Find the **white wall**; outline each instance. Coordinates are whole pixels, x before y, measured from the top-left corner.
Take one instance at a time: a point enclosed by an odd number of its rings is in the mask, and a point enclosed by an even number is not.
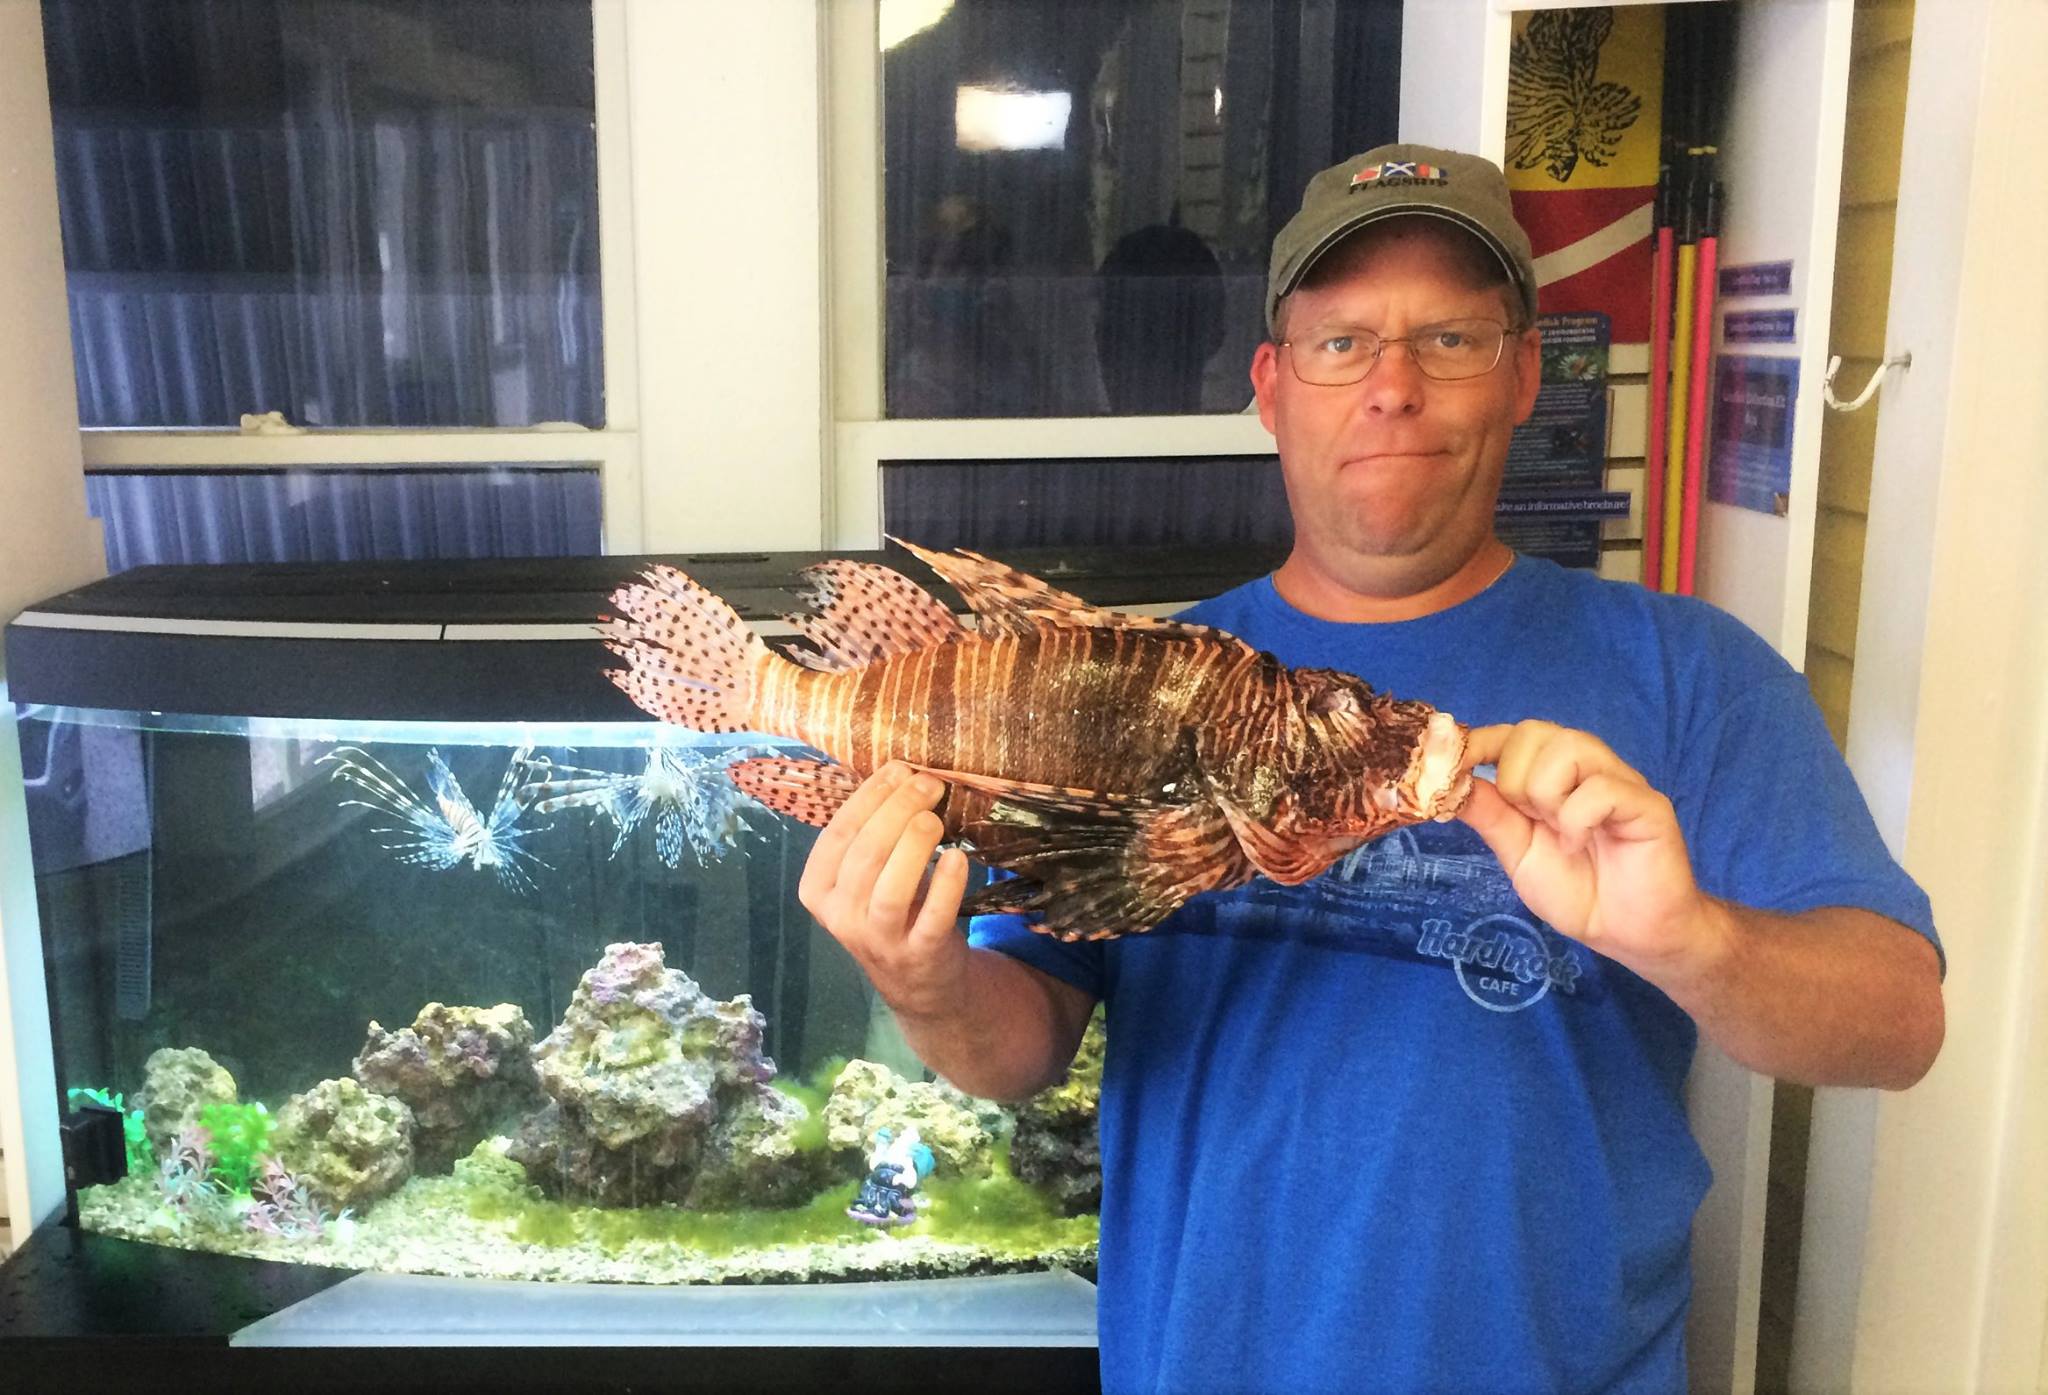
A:
[[[94,578],[101,570],[98,538],[86,513],[58,224],[50,117],[44,70],[39,6],[27,0],[0,0],[0,199],[0,421],[5,421],[8,458],[0,463],[0,619],[10,618],[27,604]],[[48,1118],[31,1146],[23,1110],[54,1112],[55,1091],[33,881],[27,874],[28,849],[13,706],[0,701],[0,1150],[6,1157],[7,1212],[19,1236],[61,1207],[63,1187]]]
[[[1919,0],[1912,43],[1887,348],[1912,352],[1913,367],[1881,390],[1848,754],[1887,836],[1931,895],[1948,954],[1946,1047],[1926,1082],[1901,1096],[1816,1095],[1793,1360],[1796,1390],[2038,1391],[2048,1330],[2048,866],[2048,576],[2039,559],[2048,519],[2048,397],[2042,393],[2038,326],[2048,321],[2048,88],[2039,76],[2048,47],[2048,7],[2035,0]]]

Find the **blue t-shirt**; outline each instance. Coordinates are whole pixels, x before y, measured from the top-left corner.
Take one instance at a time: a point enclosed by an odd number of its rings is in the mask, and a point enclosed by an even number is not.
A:
[[[1697,1028],[1659,989],[1534,918],[1475,832],[1455,822],[1407,828],[1362,847],[1317,879],[1291,889],[1266,881],[1198,897],[1149,933],[1106,943],[1061,945],[1011,917],[978,918],[971,934],[1105,1000],[1109,1039],[1099,1119],[1103,1166],[1099,1309],[1103,1388],[1122,1391],[1682,1391],[1691,1221],[1710,1178],[1680,1098]],[[1751,906],[1789,912],[1830,905],[1867,907],[1935,938],[1928,900],[1888,853],[1800,677],[1746,627],[1708,606],[1523,558],[1494,586],[1449,611],[1395,624],[1339,624],[1302,615],[1263,578],[1187,612],[1295,665],[1344,669],[1399,697],[1427,699],[1472,726],[1539,718],[1595,733],[1675,803],[1703,889]]]

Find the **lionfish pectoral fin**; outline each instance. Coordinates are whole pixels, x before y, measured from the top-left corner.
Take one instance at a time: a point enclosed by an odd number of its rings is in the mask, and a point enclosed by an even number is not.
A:
[[[736,787],[765,807],[822,828],[859,786],[862,777],[850,768],[835,763],[770,756],[749,758],[734,763],[726,768]]]
[[[1027,634],[1041,624],[1148,630],[1189,637],[1222,635],[1210,627],[1105,609],[1000,562],[963,548],[950,553],[934,551],[892,536],[888,539],[910,551],[959,592],[970,609],[979,617],[981,632]]]
[[[783,617],[818,648],[816,653],[797,651],[793,657],[808,667],[829,671],[858,668],[892,654],[907,653],[958,640],[966,633],[951,610],[905,575],[876,564],[834,559],[804,567],[801,574],[810,611]]]
[[[962,831],[984,861],[1018,873],[1016,880],[995,883],[969,898],[970,914],[1000,910],[1043,913],[1039,930],[1061,940],[1105,939],[1148,930],[1195,893],[1240,885],[1254,874],[1225,818],[1213,805],[1099,804],[1084,809],[1075,802],[1014,795],[1001,799],[985,818]]]

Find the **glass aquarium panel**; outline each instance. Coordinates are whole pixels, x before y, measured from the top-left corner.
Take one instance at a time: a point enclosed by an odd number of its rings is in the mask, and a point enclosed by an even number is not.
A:
[[[1272,237],[1295,211],[1309,176],[1340,159],[1397,137],[1402,5],[1374,0],[883,0],[880,9],[886,282],[885,414],[893,419],[1236,413],[1251,399],[1247,365],[1264,334],[1263,299]]]
[[[797,902],[794,889],[817,830],[750,803],[727,774],[735,762],[804,748],[757,736],[706,737],[650,723],[515,726],[265,720],[25,706],[18,709],[60,1087],[73,1110],[93,1112],[127,1172],[79,1191],[86,1229],[170,1246],[375,1270],[648,1283],[873,1279],[1067,1267],[1092,1276],[1098,1199],[1093,1104],[1100,1055],[1090,1051],[1067,1084],[1016,1107],[970,1098],[927,1076],[852,961]]]

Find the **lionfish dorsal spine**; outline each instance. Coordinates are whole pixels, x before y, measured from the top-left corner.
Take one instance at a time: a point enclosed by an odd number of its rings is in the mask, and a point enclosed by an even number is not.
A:
[[[948,608],[905,575],[878,564],[836,559],[808,566],[800,573],[807,610],[782,617],[817,648],[815,653],[799,651],[793,656],[807,667],[827,671],[849,670],[889,657],[959,640],[966,632]]]

